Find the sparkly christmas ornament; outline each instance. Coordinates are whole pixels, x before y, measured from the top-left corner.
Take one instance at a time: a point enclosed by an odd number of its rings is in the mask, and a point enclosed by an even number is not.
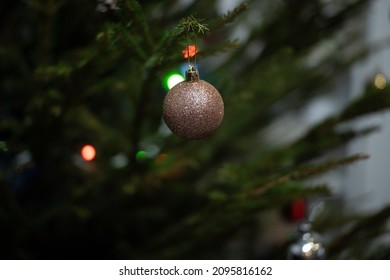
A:
[[[216,88],[204,80],[200,80],[198,72],[194,66],[190,66],[186,73],[186,80],[179,83],[169,90],[163,102],[163,119],[171,131],[179,137],[189,140],[194,140],[203,138],[213,134],[216,129],[220,126],[224,115],[224,105],[222,97]]]
[[[318,260],[325,259],[325,249],[322,243],[320,235],[318,233],[311,231],[311,224],[307,222],[304,222],[298,225],[298,236],[294,240],[292,244],[288,248],[288,254],[287,258],[290,260]]]

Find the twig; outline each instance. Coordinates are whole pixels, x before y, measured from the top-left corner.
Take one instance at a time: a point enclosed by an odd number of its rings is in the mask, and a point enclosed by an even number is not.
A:
[[[328,162],[318,165],[300,168],[285,175],[281,176],[266,183],[254,189],[251,193],[251,195],[257,196],[261,194],[275,186],[285,183],[291,180],[297,180],[306,178],[323,172],[343,165],[352,163],[359,160],[364,160],[369,158],[369,156],[365,154],[360,155],[355,155],[342,159]]]
[[[231,11],[221,16],[215,20],[209,23],[211,31],[212,30],[217,29],[228,23],[229,23],[235,20],[236,18],[237,17],[246,10],[248,9],[249,5],[245,2],[239,5]]]

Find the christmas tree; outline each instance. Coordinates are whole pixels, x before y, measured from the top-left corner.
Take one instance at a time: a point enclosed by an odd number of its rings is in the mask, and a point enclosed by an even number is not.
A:
[[[28,0],[1,2],[0,7],[1,36],[0,141],[1,154],[0,185],[0,257],[4,259],[285,259],[289,241],[283,233],[276,243],[265,238],[275,219],[263,213],[276,213],[290,226],[295,224],[293,212],[297,210],[297,201],[310,201],[332,197],[332,185],[307,181],[319,174],[369,158],[365,153],[331,157],[331,152],[358,137],[372,132],[373,128],[354,130],[337,129],[341,124],[390,107],[390,89],[369,84],[359,97],[347,103],[338,112],[307,127],[287,127],[279,139],[269,137],[276,120],[287,113],[298,112],[317,97],[331,93],[334,80],[353,63],[366,55],[371,50],[349,47],[357,37],[347,29],[369,4],[366,0],[342,1],[301,0],[240,2],[228,12],[221,13],[219,7],[230,1],[179,1]],[[198,69],[200,77],[218,89],[224,101],[224,119],[213,134],[198,140],[186,140],[172,134],[162,118],[162,105],[168,89],[167,78],[181,78],[188,66],[188,61]],[[327,246],[327,258],[388,258],[390,250],[382,248],[380,254],[368,250],[386,230],[384,226],[390,214],[386,208],[373,215],[354,217],[327,209],[314,223],[315,229],[323,234],[332,230]],[[196,46],[196,57],[188,54],[187,45]],[[322,48],[328,42],[334,42],[335,48]],[[346,231],[333,231],[347,225]]]

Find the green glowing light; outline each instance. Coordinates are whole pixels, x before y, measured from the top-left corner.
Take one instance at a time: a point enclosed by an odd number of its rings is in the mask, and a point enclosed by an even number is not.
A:
[[[168,88],[169,89],[170,89],[177,84],[183,81],[184,81],[184,77],[182,75],[175,73],[169,75],[166,80],[166,84]]]
[[[136,158],[137,160],[141,160],[145,158],[146,158],[147,154],[145,151],[141,150],[136,153]]]

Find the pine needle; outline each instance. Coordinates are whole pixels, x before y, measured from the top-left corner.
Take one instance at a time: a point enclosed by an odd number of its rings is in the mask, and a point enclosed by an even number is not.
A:
[[[198,19],[191,15],[181,20],[176,28],[176,34],[183,34],[185,33],[194,35],[207,33],[205,32],[209,31],[209,29],[206,24],[202,24],[203,19]]]

